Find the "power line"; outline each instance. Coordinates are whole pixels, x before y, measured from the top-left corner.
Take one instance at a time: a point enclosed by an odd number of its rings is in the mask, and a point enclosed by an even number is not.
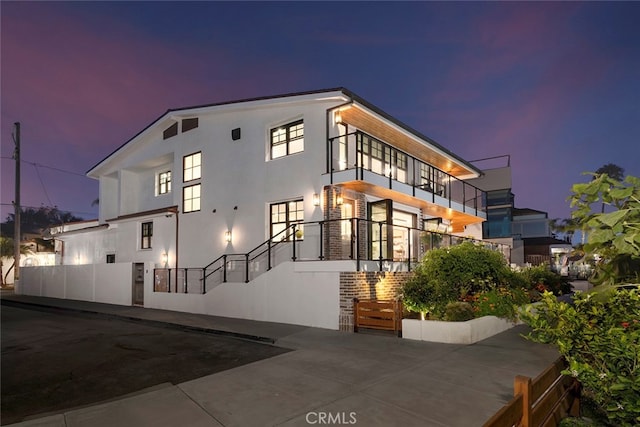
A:
[[[40,163],[32,162],[22,159],[21,158],[21,162],[32,165],[36,167],[40,167],[54,170],[65,173],[83,177],[87,178],[85,174],[83,174],[58,168],[56,167],[45,165]],[[2,156],[1,158],[7,160],[14,160],[13,157]]]
[[[38,167],[34,163],[34,167],[36,171],[36,174],[40,182],[43,189],[45,195],[49,203],[49,205],[53,205],[53,204],[50,198],[43,180],[40,174]]]

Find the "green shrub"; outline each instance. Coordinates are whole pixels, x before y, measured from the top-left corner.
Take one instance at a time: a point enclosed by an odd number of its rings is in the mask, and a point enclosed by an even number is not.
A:
[[[435,297],[436,299],[435,289],[420,271],[420,266],[418,266],[413,275],[403,286],[402,291],[402,300],[405,308],[410,311],[420,313],[423,318],[429,313],[433,312]]]
[[[551,271],[547,265],[538,265],[540,266],[529,267],[522,270],[518,274],[525,283],[527,288],[531,290],[538,291],[540,294],[546,291],[552,292],[556,296],[571,293],[571,285],[568,278]]]
[[[477,317],[490,315],[515,320],[517,317],[517,311],[519,307],[530,302],[527,292],[523,289],[511,289],[504,287],[494,289],[479,293],[474,298],[474,310]]]
[[[573,305],[558,301],[550,292],[544,293],[541,303],[534,307],[530,306],[521,314],[521,318],[533,328],[528,338],[538,342],[554,344],[569,363],[569,369],[565,372],[577,378],[605,413],[612,424],[618,426],[640,425],[640,289],[622,290],[613,289],[607,294],[607,298],[599,298],[591,294],[576,293]]]
[[[464,302],[459,301],[457,302],[452,302],[446,305],[444,317],[444,320],[449,321],[458,322],[467,321],[473,319],[475,315],[473,308],[470,303]]]
[[[513,276],[502,254],[498,252],[470,242],[465,242],[455,246],[430,250],[416,268],[413,275],[405,284],[402,291],[404,304],[411,311],[416,311],[424,314],[428,313],[434,318],[445,318],[447,304],[465,299],[478,293],[490,290],[498,286],[507,286]]]
[[[432,280],[454,290],[456,295],[464,296],[468,293],[473,294],[490,288],[496,285],[506,284],[508,280],[508,267],[506,261],[501,253],[470,242],[466,242],[446,248],[433,249],[426,254],[422,262],[425,274]]]

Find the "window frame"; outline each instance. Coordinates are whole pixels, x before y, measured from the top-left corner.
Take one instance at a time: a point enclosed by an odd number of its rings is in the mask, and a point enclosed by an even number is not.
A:
[[[163,195],[168,194],[172,192],[172,170],[166,170],[158,173],[157,178],[157,195]],[[163,182],[163,177],[165,177],[165,182]],[[163,184],[165,188],[165,191],[163,191]]]
[[[189,182],[197,180],[202,178],[202,151],[199,151],[183,156],[183,182]],[[199,154],[199,162],[196,166],[193,162],[193,158]],[[187,167],[187,160],[191,158],[191,166]],[[188,179],[187,177],[187,172],[191,173]],[[197,177],[194,172],[197,170]]]
[[[153,225],[153,221],[147,221],[141,223],[141,234],[140,249],[145,250],[152,249]]]
[[[304,152],[304,120],[303,118],[282,125],[271,128],[269,132],[269,158],[273,160]],[[291,145],[299,141],[302,143],[302,147],[299,151],[291,152]],[[274,149],[282,146],[284,146],[285,150],[284,154],[274,156]],[[274,136],[284,130],[284,139],[274,142]],[[296,135],[292,137],[292,130],[296,131]],[[302,125],[301,129],[293,129],[300,125]],[[297,134],[301,131],[301,135]]]
[[[296,236],[296,240],[304,240],[304,226],[302,225],[304,222],[304,202],[303,198],[297,198],[295,199],[288,200],[272,203],[269,204],[269,239],[271,239],[275,242],[286,241],[293,241],[292,234],[286,235],[282,235],[280,239],[274,239],[274,237],[294,224],[298,224],[301,226],[296,230],[300,230],[301,236]],[[284,215],[284,220],[279,220],[274,222],[274,207],[284,207],[284,212],[276,212],[275,215]],[[282,229],[274,233],[274,227],[279,225],[285,225]],[[291,209],[291,204],[295,204],[295,210]],[[291,217],[292,213],[296,213],[295,218]],[[301,219],[297,217],[301,215]]]
[[[182,202],[183,205],[182,208],[183,213],[200,212],[202,207],[201,204],[201,194],[202,196],[201,188],[201,184],[197,183],[192,185],[183,187]],[[188,200],[186,197],[187,190],[196,188],[195,187],[199,189],[197,198],[192,196]],[[198,208],[193,210],[193,203],[194,199],[198,201]],[[191,206],[188,210],[187,205],[187,201],[191,202]]]

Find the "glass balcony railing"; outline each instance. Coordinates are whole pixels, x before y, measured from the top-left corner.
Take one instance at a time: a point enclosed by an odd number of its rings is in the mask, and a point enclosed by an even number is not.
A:
[[[370,172],[385,178],[385,185],[394,189],[393,182],[405,184],[410,188],[411,195],[451,208],[456,208],[458,204],[460,211],[476,215],[480,212],[486,213],[486,192],[439,169],[393,147],[365,133],[359,131],[329,139],[328,150],[328,172],[331,176],[332,184],[337,174],[346,171],[353,171],[353,180],[367,180],[366,175]]]

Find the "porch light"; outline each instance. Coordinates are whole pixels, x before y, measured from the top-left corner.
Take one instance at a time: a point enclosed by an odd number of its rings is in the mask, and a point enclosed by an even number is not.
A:
[[[343,196],[340,194],[338,194],[336,198],[336,205],[339,206],[343,205],[344,201]]]
[[[168,255],[165,251],[163,254],[162,252],[162,258],[161,256],[162,262],[165,268],[167,267],[168,263]]]
[[[340,111],[337,111],[334,116],[334,120],[335,124],[339,124],[342,123],[342,119]]]
[[[226,230],[224,234],[224,238],[227,243],[230,243],[232,239],[232,237],[231,230]]]
[[[315,206],[319,206],[320,204],[320,195],[318,193],[314,193],[312,197],[313,205]]]

